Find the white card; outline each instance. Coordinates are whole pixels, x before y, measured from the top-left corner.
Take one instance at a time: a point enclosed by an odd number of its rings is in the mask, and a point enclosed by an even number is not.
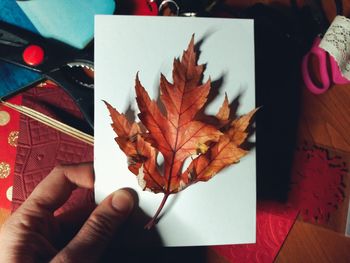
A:
[[[150,218],[154,215],[164,195],[143,191],[138,185],[136,176],[128,170],[126,157],[114,140],[116,136],[110,125],[111,121],[108,111],[102,100],[106,100],[120,112],[124,112],[130,107],[138,113],[134,88],[136,75],[138,71],[140,80],[152,99],[156,99],[159,91],[159,79],[162,72],[171,83],[173,59],[180,56],[187,47],[192,35],[195,34],[195,43],[200,43],[199,64],[205,64],[204,81],[210,76],[212,81],[221,80],[218,94],[208,108],[208,113],[215,114],[223,102],[225,91],[231,101],[239,96],[238,114],[246,114],[255,107],[254,48],[253,20],[235,19],[119,16],[97,15],[95,19],[95,130],[94,163],[96,176],[95,189],[96,202],[100,202],[110,193],[122,187],[130,187],[136,190],[139,196],[139,206]],[[254,243],[256,231],[256,158],[254,148],[237,164],[223,170],[207,182],[200,182],[190,186],[168,200],[156,228],[164,246],[192,246]]]

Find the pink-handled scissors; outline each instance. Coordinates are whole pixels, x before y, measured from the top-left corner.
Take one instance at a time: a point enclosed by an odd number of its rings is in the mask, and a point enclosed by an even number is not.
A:
[[[317,94],[321,94],[328,90],[332,84],[345,84],[350,83],[350,81],[343,77],[340,70],[338,65],[334,58],[319,46],[321,39],[320,37],[316,37],[314,41],[313,45],[311,49],[304,57],[302,63],[302,75],[306,86],[312,93]],[[318,68],[320,77],[321,87],[314,83],[311,77],[309,65],[310,57],[313,54],[318,60]],[[329,61],[330,69],[328,69],[327,58]]]

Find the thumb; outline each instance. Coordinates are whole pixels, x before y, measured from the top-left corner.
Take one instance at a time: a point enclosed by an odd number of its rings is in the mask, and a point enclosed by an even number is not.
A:
[[[60,251],[52,261],[53,262],[78,262],[84,259],[84,262],[97,262],[122,223],[129,215],[133,209],[134,205],[134,198],[130,191],[123,189],[115,192],[102,201],[101,204],[97,206],[76,236],[72,239],[68,245]]]

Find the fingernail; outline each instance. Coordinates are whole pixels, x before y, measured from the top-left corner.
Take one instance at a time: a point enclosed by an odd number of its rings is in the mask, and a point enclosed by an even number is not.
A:
[[[133,208],[134,204],[134,201],[132,195],[128,192],[124,190],[117,190],[113,195],[112,200],[112,204],[113,208],[122,213],[130,213]]]

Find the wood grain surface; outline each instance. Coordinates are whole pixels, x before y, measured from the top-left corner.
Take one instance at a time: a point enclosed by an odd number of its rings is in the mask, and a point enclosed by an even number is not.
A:
[[[335,85],[325,93],[320,95],[315,95],[311,93],[305,88],[303,86],[303,98],[299,129],[299,135],[300,139],[303,139],[346,152],[350,152],[350,85]]]
[[[326,262],[333,263],[346,263],[350,262],[350,239],[345,237],[342,235],[333,231],[310,224],[298,221],[297,221],[293,227],[288,237],[275,262],[279,263],[296,262],[321,263]]]

